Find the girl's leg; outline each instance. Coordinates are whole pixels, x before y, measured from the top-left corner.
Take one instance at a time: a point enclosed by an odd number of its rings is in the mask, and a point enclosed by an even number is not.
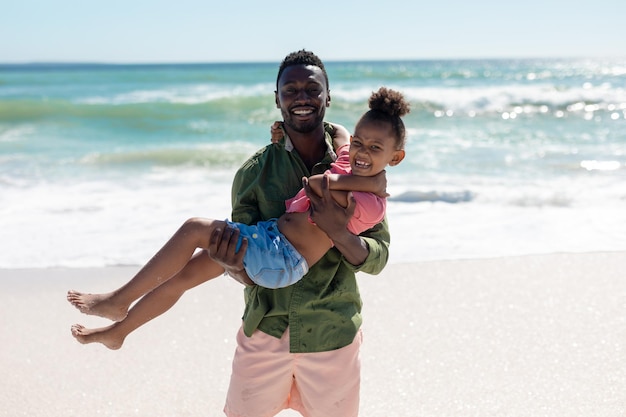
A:
[[[72,334],[80,343],[88,343],[99,342],[111,349],[120,349],[127,335],[147,322],[169,310],[187,290],[222,274],[225,270],[210,258],[207,252],[204,250],[194,255],[182,270],[173,277],[144,296],[129,310],[127,315],[123,320],[106,327],[94,329],[88,329],[78,324],[72,326]]]
[[[197,248],[207,249],[211,232],[217,227],[224,227],[226,222],[217,220],[197,218],[191,218],[184,223],[172,237],[129,282],[113,292],[102,294],[90,294],[69,290],[67,296],[68,301],[85,314],[100,316],[116,321],[123,319],[126,315],[131,304],[144,295],[166,282],[183,268],[188,262]]]

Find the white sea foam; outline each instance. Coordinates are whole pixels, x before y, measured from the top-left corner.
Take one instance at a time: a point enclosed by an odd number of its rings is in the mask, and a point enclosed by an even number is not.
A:
[[[0,142],[16,142],[22,140],[25,136],[32,135],[36,130],[35,126],[28,124],[19,124],[13,127],[9,126],[5,127],[0,123]]]
[[[167,169],[155,171],[143,178],[129,178],[125,183],[101,181],[60,184],[43,184],[33,187],[13,187],[5,190],[0,197],[0,267],[7,268],[64,266],[101,266],[145,263],[186,219],[193,216],[227,218],[230,214],[230,182],[233,172],[209,175],[204,169],[177,169],[177,174]],[[388,217],[392,234],[391,261],[398,262],[439,259],[477,258],[536,253],[626,250],[626,209],[626,189],[620,184],[607,181],[603,187],[592,187],[594,183],[565,182],[559,192],[541,185],[511,188],[506,185],[469,185],[469,189],[442,186],[438,189],[404,185],[390,187],[391,197],[388,206]]]
[[[217,174],[209,177],[198,170],[186,170],[177,177],[157,172],[142,179],[130,178],[124,183],[98,181],[58,184],[42,184],[32,187],[7,189],[0,197],[0,227],[2,234],[0,245],[0,267],[101,266],[127,264],[142,264],[170,237],[183,221],[192,216],[200,216],[224,219],[230,215],[230,179]]]
[[[470,115],[498,112],[536,114],[559,110],[575,113],[592,113],[598,111],[609,111],[626,109],[626,90],[622,88],[613,88],[610,84],[590,85],[562,88],[549,83],[536,83],[532,84],[509,84],[498,86],[397,86],[414,105],[425,105],[444,112],[437,114],[445,115],[447,111]],[[356,89],[333,89],[333,96],[350,102],[359,103],[365,102],[371,93],[371,88],[364,87]]]

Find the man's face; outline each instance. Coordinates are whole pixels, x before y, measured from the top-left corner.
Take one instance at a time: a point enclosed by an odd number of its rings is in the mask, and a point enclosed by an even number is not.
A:
[[[281,112],[284,122],[288,128],[301,133],[308,133],[320,127],[324,119],[326,107],[330,104],[330,97],[323,72],[319,67],[310,65],[293,65],[284,70],[278,82],[278,89],[276,93],[276,103]]]

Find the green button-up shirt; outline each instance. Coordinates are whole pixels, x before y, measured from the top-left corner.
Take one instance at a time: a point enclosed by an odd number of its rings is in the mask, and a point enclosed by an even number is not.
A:
[[[337,249],[331,248],[322,259],[312,266],[303,279],[291,286],[278,289],[270,289],[252,285],[244,290],[246,307],[243,316],[243,332],[249,337],[257,329],[279,339],[288,327],[290,334],[290,351],[295,353],[327,351],[341,348],[352,342],[362,322],[361,311],[362,304],[355,276],[356,272],[361,271],[377,275],[387,263],[390,238],[386,217],[380,224],[360,235],[369,247],[369,255],[363,264],[355,266],[346,261]],[[294,196],[302,186],[301,177],[322,173],[328,169],[336,157],[332,147],[332,139],[327,132],[326,139],[328,150],[326,157],[309,171],[287,137],[277,144],[271,144],[260,150],[245,162],[235,176],[232,191],[232,221],[248,224],[279,217],[286,211],[285,200]]]

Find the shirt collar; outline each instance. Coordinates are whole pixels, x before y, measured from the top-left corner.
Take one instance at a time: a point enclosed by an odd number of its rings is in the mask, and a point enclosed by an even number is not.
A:
[[[326,152],[330,157],[334,162],[337,158],[337,155],[332,146],[332,139],[328,133],[325,133],[325,140],[327,148]],[[292,152],[295,148],[290,138],[285,131],[284,136],[285,141],[284,143],[285,151]]]

